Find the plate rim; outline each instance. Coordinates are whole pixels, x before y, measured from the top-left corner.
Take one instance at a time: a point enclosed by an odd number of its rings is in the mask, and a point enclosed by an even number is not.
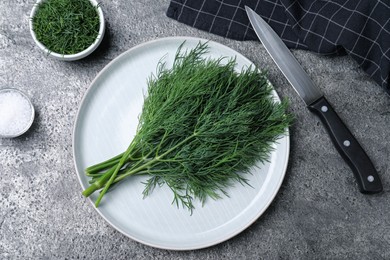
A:
[[[272,193],[269,197],[270,198],[263,208],[257,212],[253,218],[244,225],[234,231],[211,243],[198,243],[198,246],[189,246],[185,247],[175,246],[165,246],[143,240],[129,234],[113,223],[97,208],[94,206],[94,202],[91,197],[85,198],[84,196],[83,199],[88,199],[95,211],[113,228],[129,238],[137,242],[151,247],[168,250],[181,251],[196,250],[210,247],[226,241],[234,237],[245,230],[261,217],[274,200],[281,187],[285,177],[288,165],[290,153],[290,131],[287,127],[285,134],[281,137],[285,139],[285,146],[286,152],[283,158],[283,165],[281,168],[282,173]],[[79,116],[86,101],[90,94],[96,87],[95,82],[99,80],[101,76],[123,57],[136,50],[157,42],[172,41],[183,41],[187,40],[194,41],[210,42],[218,46],[225,48],[232,52],[237,53],[247,62],[256,66],[254,63],[245,56],[237,51],[221,43],[208,39],[198,37],[186,36],[172,36],[170,37],[162,37],[141,43],[134,46],[120,54],[104,66],[104,68],[99,71],[89,85],[82,98],[78,106],[73,125],[72,136],[72,147],[73,163],[78,180],[81,188],[85,189],[79,172],[77,168],[75,152],[76,148],[75,140]],[[280,99],[280,98],[272,85],[274,94]]]

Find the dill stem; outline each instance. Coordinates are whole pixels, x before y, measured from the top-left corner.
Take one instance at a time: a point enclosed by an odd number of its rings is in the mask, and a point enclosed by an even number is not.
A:
[[[119,181],[127,177],[141,172],[146,169],[151,165],[158,162],[165,156],[177,149],[184,144],[196,136],[196,132],[183,140],[160,155],[158,155],[154,158],[150,160],[138,167],[130,169],[123,174],[117,177],[117,173],[126,161],[132,151],[133,145],[132,142],[124,154],[122,152],[122,158],[115,167],[113,167],[102,176],[98,180],[93,183],[86,189],[81,193],[86,197],[90,196],[94,192],[100,189],[104,186],[104,190],[100,193],[98,198],[95,203],[95,206],[98,207],[102,198],[107,191],[111,184]],[[135,166],[140,165],[137,162]]]
[[[119,162],[122,157],[124,153],[122,153],[118,155],[100,163],[93,165],[87,168],[86,169],[85,171],[88,176],[92,175],[100,171],[113,166]]]
[[[105,185],[103,190],[102,191],[99,195],[95,203],[95,205],[97,208],[99,204],[104,195],[107,191],[113,182],[117,174],[123,165],[126,161],[132,151],[132,150],[134,143],[135,142],[131,142],[125,153],[123,155],[119,162],[116,166],[114,171],[110,177],[108,181]]]
[[[139,167],[127,170],[124,174],[122,174],[115,179],[114,182],[118,182],[127,177],[141,172],[146,169],[151,165],[160,161],[161,161],[162,158],[181,146],[193,138],[196,137],[196,133],[195,133],[190,136],[186,138],[160,155],[159,155],[145,163],[140,166]]]
[[[115,169],[115,167],[113,167],[109,170],[102,176],[96,181],[93,183],[86,189],[82,192],[83,196],[87,197],[97,190],[98,190],[104,186],[105,184],[109,179],[113,173]]]

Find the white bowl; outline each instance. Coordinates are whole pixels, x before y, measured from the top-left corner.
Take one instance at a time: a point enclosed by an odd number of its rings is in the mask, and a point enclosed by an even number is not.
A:
[[[65,61],[72,61],[81,59],[87,56],[93,52],[97,48],[101,42],[104,36],[105,28],[105,22],[102,9],[100,5],[94,0],[89,0],[93,6],[97,6],[98,13],[100,22],[99,32],[97,37],[95,41],[86,49],[78,53],[74,54],[66,55],[58,53],[51,51],[45,47],[42,43],[37,40],[35,33],[33,30],[33,26],[32,21],[38,8],[38,5],[43,2],[48,0],[37,0],[37,1],[32,10],[29,19],[30,32],[33,39],[40,49],[50,56],[57,59]]]
[[[7,112],[15,114],[10,118],[4,120],[7,120],[0,123],[2,124],[5,122],[9,123],[9,119],[15,122],[19,120],[20,127],[16,127],[15,131],[8,131],[4,132],[0,131],[0,138],[12,138],[17,137],[25,133],[31,126],[34,120],[35,114],[35,110],[33,105],[31,101],[25,93],[17,89],[13,88],[4,88],[0,90],[0,95],[7,94],[13,94],[18,96],[20,102],[22,99],[24,104],[21,105],[27,110],[25,110],[28,114],[20,114],[18,109],[14,107],[12,110]],[[3,116],[0,121],[5,118]],[[17,103],[13,102],[14,106]]]

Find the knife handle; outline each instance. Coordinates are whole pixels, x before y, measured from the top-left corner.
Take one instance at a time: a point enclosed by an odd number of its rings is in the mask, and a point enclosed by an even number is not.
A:
[[[317,115],[325,126],[334,144],[338,151],[350,167],[354,174],[361,192],[372,194],[381,192],[383,189],[381,181],[377,172],[373,164],[364,150],[334,110],[328,101],[323,97],[308,106],[309,110]]]

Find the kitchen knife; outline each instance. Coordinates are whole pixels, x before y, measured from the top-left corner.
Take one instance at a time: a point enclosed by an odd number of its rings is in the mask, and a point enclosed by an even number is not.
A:
[[[378,174],[373,164],[364,150],[325,98],[319,88],[315,86],[311,79],[303,69],[287,47],[280,38],[266,22],[257,14],[253,10],[246,6],[246,11],[253,28],[265,48],[286,78],[306,104],[309,110],[317,115],[325,126],[334,144],[338,151],[348,164],[352,170],[356,178],[359,188],[362,193],[374,194],[382,191],[382,184]]]

